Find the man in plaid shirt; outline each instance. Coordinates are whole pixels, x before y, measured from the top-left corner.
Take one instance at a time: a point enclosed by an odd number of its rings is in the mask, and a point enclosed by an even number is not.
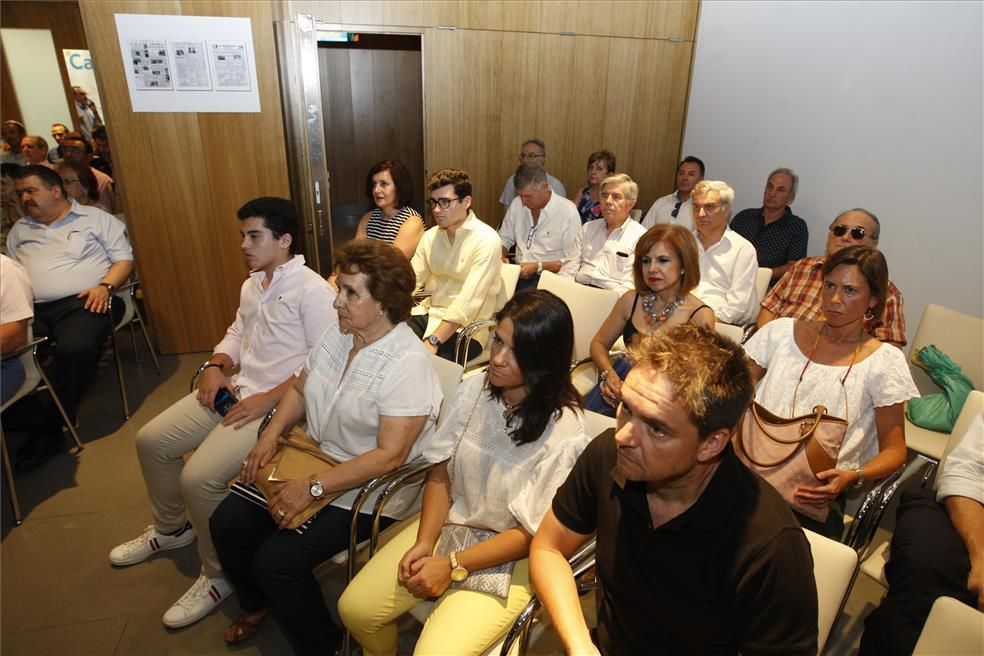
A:
[[[880,231],[880,223],[874,214],[862,208],[856,208],[842,213],[830,224],[825,257],[807,257],[792,264],[787,272],[771,290],[762,302],[756,325],[760,327],[777,317],[788,317],[810,320],[820,320],[822,316],[820,302],[823,279],[821,269],[826,258],[845,247],[859,245],[877,248]],[[906,345],[905,325],[902,293],[890,282],[881,316],[866,317],[865,330],[875,338],[901,348]]]

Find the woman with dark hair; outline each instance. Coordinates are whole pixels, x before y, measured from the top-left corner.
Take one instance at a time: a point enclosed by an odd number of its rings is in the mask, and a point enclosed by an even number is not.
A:
[[[56,166],[61,177],[66,193],[81,205],[94,206],[110,213],[110,209],[99,202],[100,196],[97,181],[89,166],[78,162],[63,160]]]
[[[364,215],[357,226],[356,239],[372,239],[387,242],[399,249],[409,258],[413,256],[417,245],[425,230],[423,220],[419,214],[411,205],[414,200],[414,190],[411,177],[405,166],[399,160],[387,160],[378,163],[371,168],[366,178],[366,193],[377,207]]]
[[[415,654],[480,654],[505,632],[531,596],[527,556],[531,540],[557,489],[588,442],[576,390],[571,385],[567,370],[573,350],[573,323],[568,307],[558,298],[545,290],[528,290],[511,298],[497,315],[488,374],[465,379],[442,415],[442,424],[424,457],[436,464],[427,475],[421,516],[379,551],[352,581],[339,600],[339,615],[367,654],[395,654],[397,646],[397,618],[424,599],[439,598],[417,642]],[[516,561],[505,596],[469,589],[468,576],[481,578],[486,569]],[[455,552],[441,536],[458,527],[491,532],[491,536]]]
[[[633,266],[634,290],[626,293],[620,298],[590,344],[591,358],[602,379],[585,398],[585,409],[613,417],[621,397],[621,384],[632,365],[626,357],[613,364],[608,354],[620,335],[626,347],[632,346],[640,335],[647,335],[657,330],[684,323],[691,323],[713,329],[715,322],[713,310],[690,292],[700,283],[699,257],[695,238],[689,230],[675,224],[659,224],[649,229],[637,242]]]
[[[393,470],[419,455],[429,444],[443,397],[429,354],[405,322],[411,309],[415,277],[407,259],[398,251],[377,241],[352,241],[338,252],[335,262],[339,292],[335,302],[339,323],[330,327],[309,356],[295,386],[282,397],[272,418],[241,467],[240,486],[254,486],[258,470],[269,463],[277,451],[278,439],[303,419],[312,442],[339,464],[307,477],[284,481],[264,508],[238,495],[229,495],[210,517],[211,534],[224,572],[237,591],[242,612],[225,633],[225,642],[236,645],[254,635],[263,619],[274,608],[284,632],[298,654],[329,654],[341,644],[342,632],[333,623],[312,569],[348,545],[352,505],[361,483]],[[384,525],[401,518],[419,491],[408,489],[394,497],[386,508]],[[323,496],[346,491],[294,531],[286,529],[295,516]],[[371,515],[363,513],[358,518],[359,539],[369,535]],[[373,508],[374,498],[369,498],[365,508]],[[263,498],[255,486],[250,489]]]
[[[581,217],[582,224],[601,217],[600,194],[603,180],[614,173],[616,169],[616,156],[609,150],[600,150],[589,155],[587,167],[587,184],[579,190],[572,199],[577,205],[578,211]]]
[[[864,332],[865,318],[880,315],[888,286],[888,268],[881,252],[861,245],[842,249],[826,259],[822,271],[824,281],[821,295],[822,321],[809,321],[790,318],[776,319],[764,325],[744,346],[752,361],[752,374],[757,382],[756,401],[770,412],[783,418],[810,414],[814,407],[823,405],[829,414],[847,420],[848,426],[833,469],[818,472],[816,485],[780,490],[804,527],[839,540],[843,529],[843,497],[852,489],[891,474],[906,461],[903,413],[904,401],[919,396],[902,350],[879,341]],[[753,442],[748,451],[755,453]]]

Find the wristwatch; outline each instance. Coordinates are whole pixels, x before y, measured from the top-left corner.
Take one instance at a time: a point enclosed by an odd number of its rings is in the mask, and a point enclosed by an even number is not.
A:
[[[541,274],[543,270],[543,263],[541,262],[537,262],[537,271],[536,269],[537,274]]]
[[[324,495],[325,491],[323,484],[316,478],[312,477],[310,480],[310,489],[309,487],[310,495],[315,499],[320,499]]]
[[[857,489],[862,487],[865,481],[865,477],[861,469],[859,468],[854,470],[855,475],[856,473],[857,478],[854,484],[853,483],[853,488]]]
[[[425,340],[431,345],[436,348],[440,348],[442,343],[439,337],[434,334],[430,334]]]
[[[115,288],[112,284],[105,282],[100,282],[99,285],[105,287],[112,296],[113,292],[114,294]]]
[[[468,577],[469,573],[459,562],[457,558],[457,553],[453,552],[449,554],[451,569],[450,577],[453,582],[462,582]]]

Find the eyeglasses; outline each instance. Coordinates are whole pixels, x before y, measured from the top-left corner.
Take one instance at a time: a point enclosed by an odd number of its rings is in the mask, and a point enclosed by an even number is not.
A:
[[[432,210],[437,206],[440,206],[441,209],[445,210],[449,208],[453,202],[460,200],[460,197],[450,198],[428,199],[426,201],[427,206]]]
[[[698,216],[702,210],[704,213],[709,215],[717,212],[721,205],[714,203],[704,204],[700,204],[694,203],[692,206],[693,213]]]
[[[860,226],[856,226],[852,228],[843,224],[838,224],[829,230],[837,237],[842,237],[850,231],[850,235],[853,240],[858,241],[862,240],[867,233],[865,228]]]
[[[545,157],[545,153],[519,153],[519,160],[531,160]]]
[[[679,211],[682,204],[682,201],[678,201],[677,203],[676,201],[674,208],[671,213],[672,218],[676,218],[678,215]]]
[[[526,241],[526,245],[527,249],[531,248],[533,241],[534,236],[538,225],[532,225],[529,231]]]

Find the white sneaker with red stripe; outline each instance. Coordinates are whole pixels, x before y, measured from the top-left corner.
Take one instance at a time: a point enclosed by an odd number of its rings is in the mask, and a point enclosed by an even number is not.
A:
[[[116,547],[110,552],[109,557],[113,565],[120,566],[126,566],[143,562],[159,551],[176,549],[186,546],[195,540],[195,534],[191,524],[187,523],[179,532],[171,534],[163,534],[157,531],[153,525],[148,526],[140,536]]]
[[[232,586],[222,578],[211,578],[202,573],[192,586],[162,617],[164,625],[170,628],[180,628],[194,623],[208,615],[226,598],[232,593]]]

